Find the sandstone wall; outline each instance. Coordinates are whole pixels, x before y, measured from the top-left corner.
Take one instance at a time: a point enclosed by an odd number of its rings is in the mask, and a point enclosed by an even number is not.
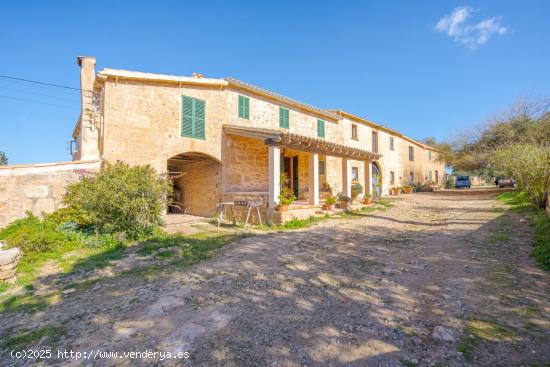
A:
[[[224,138],[223,161],[223,168],[224,192],[261,191],[268,192],[268,147],[261,140],[228,135]]]
[[[220,186],[221,164],[213,159],[190,164],[182,170],[182,176],[176,180],[176,186],[180,188],[182,196],[181,201],[182,208],[187,208],[190,214],[201,216],[210,217],[214,215],[216,211],[217,205],[221,198]]]
[[[100,166],[100,161],[76,161],[70,162],[7,166],[0,166],[0,228],[17,219],[24,217],[27,210],[38,216],[43,213],[49,213],[60,207],[66,184],[78,179],[77,170],[86,170],[91,171],[98,170]]]

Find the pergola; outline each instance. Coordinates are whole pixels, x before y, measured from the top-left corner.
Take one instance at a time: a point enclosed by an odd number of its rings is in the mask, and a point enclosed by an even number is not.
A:
[[[278,130],[271,129],[224,125],[222,130],[227,134],[263,140],[268,147],[269,195],[269,208],[273,209],[277,204],[280,191],[280,159],[281,147],[309,153],[309,186],[312,193],[310,197],[310,204],[315,205],[319,204],[319,185],[318,170],[319,154],[343,158],[342,173],[344,195],[351,196],[351,160],[365,161],[365,173],[366,191],[369,192],[372,184],[372,161],[379,159],[382,155],[362,149],[339,144],[333,142]]]

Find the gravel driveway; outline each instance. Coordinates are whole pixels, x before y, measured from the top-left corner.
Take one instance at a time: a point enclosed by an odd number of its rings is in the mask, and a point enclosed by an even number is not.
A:
[[[67,333],[51,346],[58,349],[118,351],[143,350],[189,352],[189,359],[164,361],[158,365],[215,366],[501,366],[543,365],[550,362],[550,276],[535,265],[529,254],[532,248],[532,235],[529,223],[493,199],[495,195],[484,191],[408,194],[395,200],[395,206],[386,210],[367,214],[364,218],[327,220],[309,229],[248,237],[226,246],[213,258],[187,269],[173,269],[151,274],[109,278],[93,287],[77,290],[57,305],[35,314],[22,314],[14,328],[55,323],[63,326]],[[151,365],[151,361],[120,359],[87,360],[92,365]],[[42,362],[80,365],[82,361],[67,360]]]

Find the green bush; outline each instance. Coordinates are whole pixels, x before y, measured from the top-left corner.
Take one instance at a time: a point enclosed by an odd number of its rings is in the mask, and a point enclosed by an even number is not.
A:
[[[115,164],[106,163],[99,172],[87,175],[77,182],[67,186],[67,191],[63,199],[68,208],[67,213],[79,213],[71,221],[76,221],[83,225],[93,225],[97,233],[125,233],[127,237],[133,239],[150,234],[161,222],[161,214],[165,207],[168,194],[171,187],[168,179],[160,177],[150,165],[140,166],[130,166],[122,161]]]
[[[514,144],[509,146],[501,148],[496,151],[492,159],[494,167],[515,178],[518,185],[528,195],[533,206],[540,208],[546,208],[547,195],[546,192],[550,184],[550,146],[542,146],[531,144]]]
[[[9,247],[18,247],[22,250],[24,254],[33,254],[51,251],[57,247],[70,246],[78,244],[78,235],[75,233],[58,231],[56,223],[46,220],[42,220],[28,212],[26,217],[13,222],[0,231],[0,240],[6,241]]]

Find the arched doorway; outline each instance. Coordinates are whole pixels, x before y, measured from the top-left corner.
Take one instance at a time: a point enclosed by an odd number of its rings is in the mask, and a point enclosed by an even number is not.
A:
[[[215,215],[220,196],[220,191],[221,163],[216,159],[203,153],[191,152],[176,155],[168,159],[167,163],[168,173],[173,185],[173,195],[172,200],[173,204],[168,207],[168,213],[185,213],[200,216],[210,217]]]
[[[373,162],[372,165],[372,191],[371,189],[373,199],[379,199],[382,195],[382,178],[380,165],[376,162]]]

